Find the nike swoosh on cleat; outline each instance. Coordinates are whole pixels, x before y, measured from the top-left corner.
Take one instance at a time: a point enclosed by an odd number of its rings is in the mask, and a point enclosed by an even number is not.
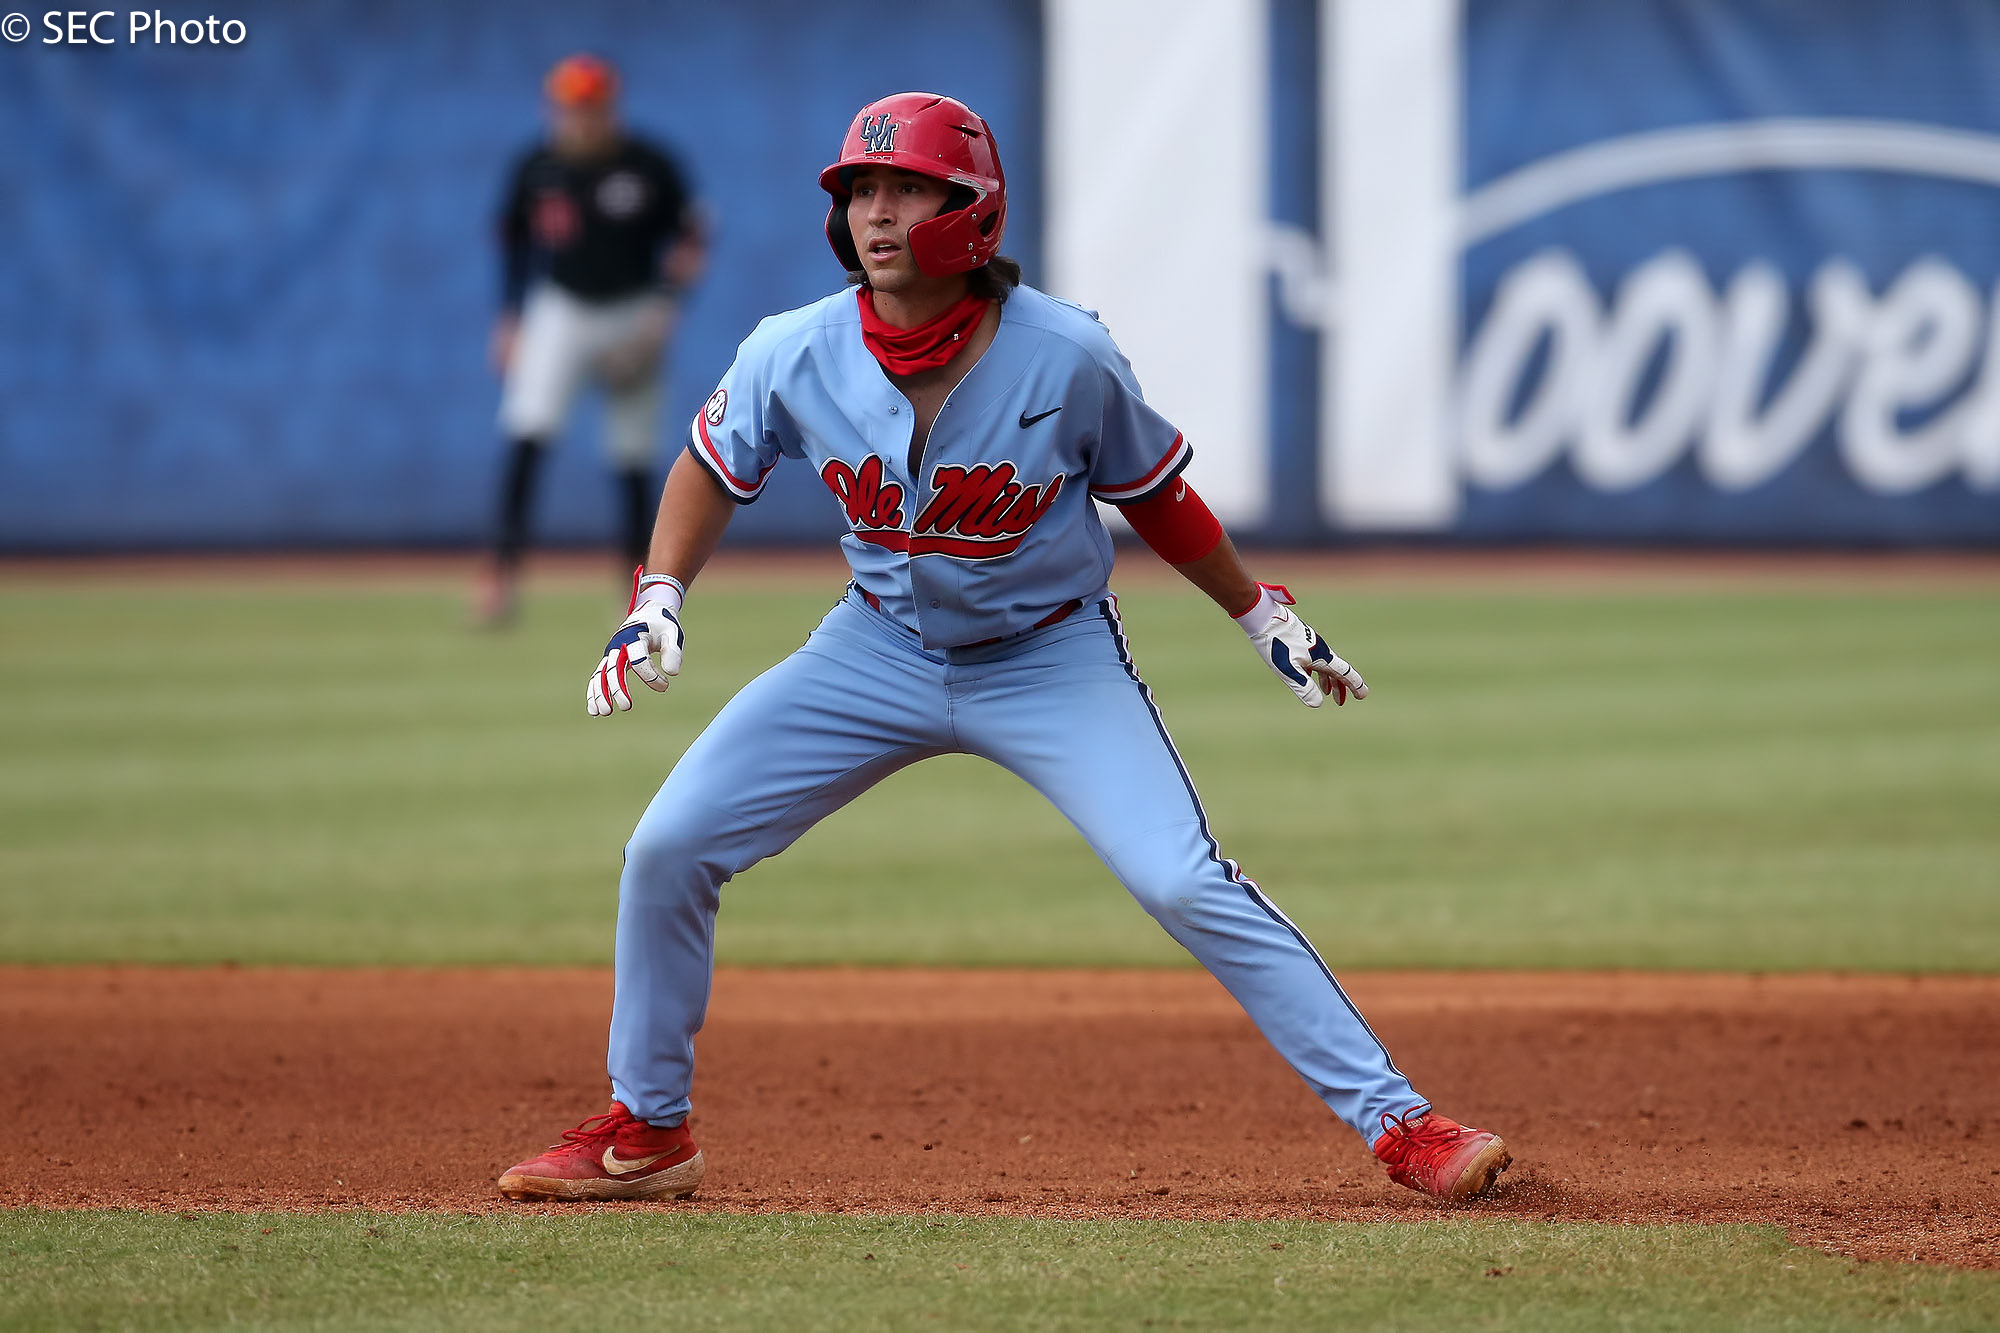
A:
[[[1031,417],[1023,411],[1019,419],[1019,426],[1024,429],[1062,410],[1060,404],[1058,407],[1035,415]]]
[[[628,1160],[619,1158],[614,1147],[607,1147],[602,1155],[601,1162],[605,1170],[613,1175],[622,1175],[643,1169],[670,1155],[671,1149],[642,1158]]]

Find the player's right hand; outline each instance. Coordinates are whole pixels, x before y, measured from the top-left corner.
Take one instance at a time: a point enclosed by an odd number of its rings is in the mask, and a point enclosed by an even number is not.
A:
[[[680,674],[685,636],[674,612],[662,602],[650,601],[637,605],[609,641],[599,666],[592,674],[587,689],[587,706],[590,716],[609,716],[615,711],[629,711],[633,705],[624,675],[628,669],[656,693],[666,691],[671,677]],[[651,659],[656,652],[659,658],[657,667]]]

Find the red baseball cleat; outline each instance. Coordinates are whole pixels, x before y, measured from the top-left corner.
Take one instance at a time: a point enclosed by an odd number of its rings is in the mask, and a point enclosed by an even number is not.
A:
[[[657,1127],[635,1118],[623,1104],[613,1100],[608,1113],[587,1119],[544,1153],[505,1172],[497,1182],[502,1195],[515,1199],[615,1200],[667,1195],[682,1199],[696,1192],[705,1172],[704,1159],[685,1124],[670,1128]]]
[[[1487,1193],[1512,1159],[1503,1141],[1492,1132],[1467,1127],[1429,1110],[1410,1118],[1383,1114],[1384,1132],[1373,1145],[1374,1155],[1387,1166],[1389,1178],[1399,1185],[1452,1202],[1471,1200]]]

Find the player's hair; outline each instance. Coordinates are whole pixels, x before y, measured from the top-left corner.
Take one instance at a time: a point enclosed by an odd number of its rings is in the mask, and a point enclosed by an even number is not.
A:
[[[970,294],[1003,304],[1022,280],[1021,266],[1012,258],[1001,255],[967,274]]]
[[[968,294],[1004,304],[1013,291],[1022,282],[1022,270],[1020,264],[1010,257],[999,255],[985,265],[966,273],[968,284]],[[867,275],[860,271],[849,271],[845,277],[850,285],[867,286]]]

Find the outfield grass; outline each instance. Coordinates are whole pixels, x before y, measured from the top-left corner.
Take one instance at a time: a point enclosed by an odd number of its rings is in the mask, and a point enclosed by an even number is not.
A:
[[[1372,591],[1303,587],[1304,609],[1367,674],[1375,695],[1341,711],[1303,711],[1196,594],[1146,587],[1123,602],[1136,652],[1196,777],[1223,843],[1340,966],[1581,966],[1995,970],[2000,958],[2000,595],[1989,591]],[[541,590],[512,635],[472,635],[446,590],[330,585],[9,586],[0,599],[0,957],[15,961],[608,962],[621,843],[653,790],[699,726],[750,676],[797,644],[839,590],[791,583],[696,597],[686,679],[633,715],[595,722],[583,715],[583,679],[615,617],[603,589]],[[1012,776],[970,759],[942,759],[900,775],[725,891],[722,958],[750,962],[1138,964],[1181,960],[1059,818]]]
[[[2000,1275],[1848,1262],[1789,1246],[1776,1228],[1436,1222],[1392,1227],[1304,1222],[1209,1224],[606,1212],[563,1217],[204,1214],[181,1220],[142,1213],[0,1213],[8,1280],[0,1286],[0,1328],[685,1328],[1295,1328],[1692,1329],[1989,1328],[2000,1315]]]

